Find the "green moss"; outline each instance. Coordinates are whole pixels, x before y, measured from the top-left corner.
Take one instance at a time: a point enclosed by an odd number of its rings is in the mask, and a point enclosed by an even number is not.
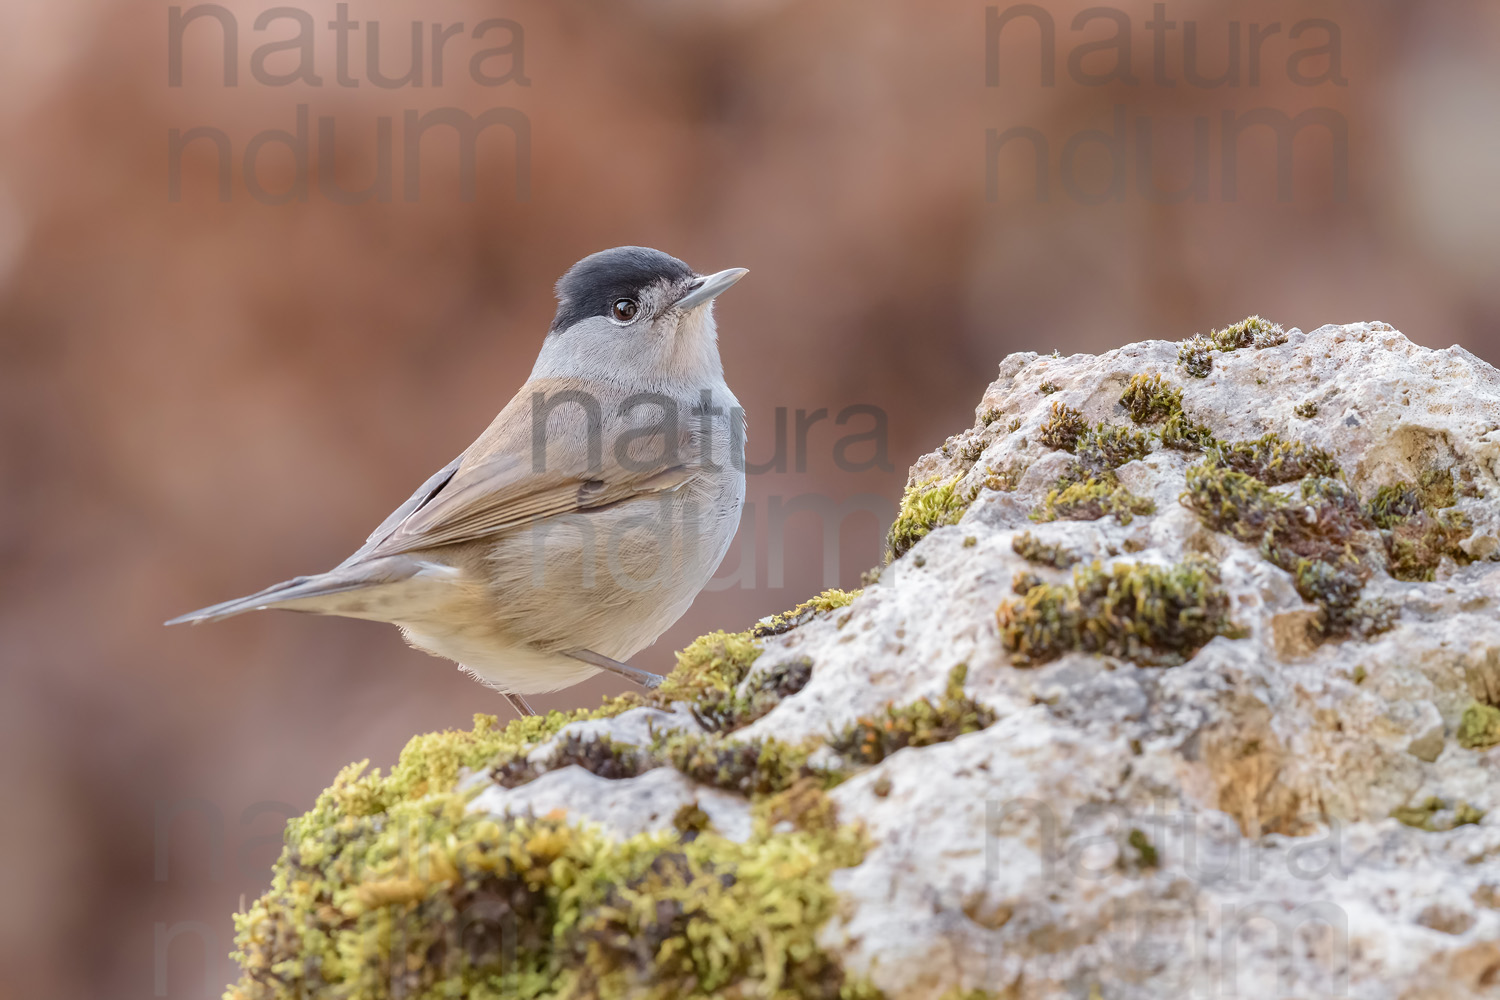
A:
[[[1261,556],[1291,574],[1301,597],[1321,606],[1320,632],[1327,637],[1351,634],[1366,637],[1390,627],[1396,611],[1387,605],[1359,599],[1369,571],[1352,549],[1355,532],[1370,526],[1355,494],[1338,478],[1308,476],[1300,485],[1300,500],[1271,490],[1256,477],[1210,460],[1187,470],[1187,490],[1180,499],[1206,526],[1251,544],[1258,544]]]
[[[1460,512],[1447,511],[1435,516],[1425,512],[1381,534],[1388,550],[1388,570],[1394,578],[1407,581],[1433,581],[1444,557],[1452,558],[1458,565],[1465,565],[1471,560],[1460,544],[1472,531],[1468,518]]]
[[[1078,562],[1081,557],[1075,553],[1059,545],[1042,543],[1029,532],[1025,532],[1013,537],[1012,548],[1015,553],[1030,562],[1042,563],[1060,569],[1066,569]]]
[[[1298,417],[1304,419],[1310,419],[1316,416],[1319,411],[1318,404],[1314,401],[1309,400],[1297,404],[1294,408],[1294,414]]]
[[[1319,605],[1321,614],[1318,624],[1319,632],[1325,637],[1355,636],[1366,639],[1390,629],[1399,615],[1399,607],[1381,599],[1362,599],[1360,595],[1366,579],[1366,570],[1356,559],[1346,557],[1335,562],[1320,560],[1298,559],[1292,569],[1296,589],[1303,599]]]
[[[816,777],[798,779],[784,790],[756,802],[752,811],[756,821],[773,828],[782,823],[787,823],[797,829],[809,831],[822,830],[832,831],[837,828],[837,807],[827,793],[829,781]]]
[[[1074,570],[1072,583],[1060,585],[1041,583],[1031,587],[1021,601],[1004,601],[997,612],[1002,644],[1017,665],[1037,664],[1074,651],[1117,656],[1143,664],[1170,665],[1185,661],[1216,635],[1241,636],[1228,618],[1229,602],[1212,563],[1189,560],[1171,567],[1118,563],[1105,570],[1098,561]]]
[[[1182,390],[1163,380],[1160,374],[1153,373],[1149,375],[1137,374],[1131,378],[1119,400],[1136,424],[1149,424],[1159,422],[1181,413]]]
[[[956,488],[959,481],[959,476],[945,482],[929,481],[925,483],[909,485],[904,493],[898,515],[887,536],[888,563],[901,557],[919,541],[937,527],[954,524],[959,521],[972,499],[959,494]]]
[[[1039,390],[1042,394],[1047,395],[1053,394],[1060,391],[1060,387],[1055,383],[1050,381],[1045,381],[1039,386]]]
[[[1249,347],[1261,349],[1286,343],[1287,336],[1279,325],[1254,315],[1222,329],[1213,331],[1208,338],[1216,349],[1227,352]]]
[[[926,746],[951,740],[961,735],[987,728],[996,717],[988,707],[968,697],[963,689],[967,674],[967,664],[959,664],[950,672],[944,697],[935,705],[926,697],[902,706],[887,705],[883,715],[860,718],[827,741],[828,745],[848,763],[874,765],[902,748]]]
[[[1175,450],[1189,452],[1202,451],[1219,444],[1210,427],[1193,421],[1184,414],[1178,413],[1168,418],[1158,433],[1163,446]]]
[[[1040,428],[1039,439],[1044,445],[1055,450],[1072,452],[1081,436],[1089,430],[1088,425],[1079,411],[1055,401],[1051,406],[1050,415]]]
[[[1130,524],[1135,515],[1145,515],[1155,513],[1154,501],[1136,495],[1120,484],[1113,472],[1105,472],[1079,482],[1061,483],[1047,494],[1040,505],[1029,516],[1040,523],[1058,520],[1095,520],[1113,514],[1120,524]]]
[[[1113,427],[1102,424],[1078,436],[1073,449],[1083,467],[1092,470],[1111,470],[1129,462],[1143,458],[1150,451],[1151,435],[1120,427]]]
[[[695,839],[697,835],[711,829],[712,825],[711,817],[701,807],[698,802],[694,800],[683,805],[675,812],[672,821],[672,826],[682,834],[685,841]]]
[[[1189,468],[1186,472],[1186,489],[1179,499],[1181,503],[1196,514],[1201,522],[1212,530],[1227,533],[1244,542],[1259,542],[1269,523],[1288,502],[1283,496],[1271,493],[1261,481],[1252,476],[1216,465],[1204,463]]]
[[[738,741],[718,736],[689,733],[673,733],[660,742],[652,751],[669,764],[697,782],[746,796],[765,796],[785,790],[802,778],[814,778],[832,785],[840,779],[837,774],[812,768],[808,763],[808,749],[773,739]]]
[[[676,666],[660,687],[640,697],[642,701],[662,707],[674,701],[700,702],[706,697],[732,692],[744,679],[761,651],[749,633],[731,633],[719,631],[698,638],[678,654]]]
[[[1089,430],[1078,412],[1054,404],[1052,416],[1043,429],[1043,440],[1051,446],[1074,452],[1079,458],[1059,479],[1030,517],[1036,521],[1068,520],[1095,520],[1111,513],[1122,524],[1129,524],[1135,515],[1155,513],[1154,502],[1131,493],[1119,483],[1114,471],[1118,466],[1144,457],[1150,450],[1150,434],[1102,424]]]
[[[1468,749],[1486,749],[1500,743],[1500,708],[1476,701],[1469,704],[1462,715],[1456,734],[1456,738],[1461,746]]]
[[[1039,575],[1029,570],[1024,570],[1013,574],[1011,587],[1013,593],[1023,596],[1036,586],[1040,585],[1043,581]]]
[[[561,816],[500,818],[467,811],[469,794],[454,791],[463,770],[482,768],[498,755],[517,759],[528,744],[560,729],[561,713],[496,729],[493,717],[478,715],[473,731],[432,734],[413,739],[388,777],[359,764],[344,769],[309,813],[291,822],[270,890],[236,918],[236,945],[243,976],[226,994],[235,1000],[311,996],[371,1000],[393,997],[659,998],[726,995],[804,998],[873,997],[870,987],[849,980],[816,943],[815,933],[837,904],[827,878],[834,869],[858,863],[865,849],[859,831],[838,825],[827,803],[818,821],[781,833],[762,820],[747,843],[737,844],[715,834],[701,810],[680,812],[671,831],[615,840],[593,827],[571,828]],[[734,744],[711,736],[673,743],[664,752],[685,770],[719,785],[754,794],[790,789],[809,775],[804,751],[770,743]],[[565,741],[557,754],[605,771],[622,756],[608,741]]]
[[[1227,327],[1213,331],[1206,337],[1198,333],[1179,345],[1178,363],[1192,377],[1205,378],[1210,374],[1213,364],[1212,351],[1227,353],[1249,347],[1260,349],[1286,343],[1287,336],[1280,326],[1255,315]]]
[[[1159,853],[1146,834],[1138,828],[1133,828],[1129,831],[1127,842],[1136,852],[1138,865],[1143,868],[1155,868],[1159,866]]]
[[[1399,807],[1391,811],[1390,816],[1405,825],[1430,832],[1443,832],[1464,825],[1478,824],[1486,813],[1464,802],[1448,803],[1438,797],[1431,797],[1419,804]]]
[[[1432,581],[1444,557],[1450,558],[1462,566],[1471,560],[1460,544],[1473,530],[1468,518],[1461,512],[1446,509],[1456,503],[1456,489],[1451,470],[1425,472],[1416,484],[1404,481],[1379,488],[1367,507],[1369,517],[1380,530],[1387,554],[1387,569],[1395,579],[1411,581]]]
[[[1260,543],[1263,557],[1294,574],[1299,560],[1310,559],[1339,562],[1347,555],[1353,533],[1367,525],[1354,493],[1336,479],[1310,478],[1302,482],[1300,503],[1285,494],[1271,491],[1259,478],[1209,461],[1186,470],[1187,489],[1180,499],[1208,528],[1226,533],[1246,543]]]
[[[519,787],[547,772],[575,765],[603,778],[616,780],[634,777],[661,764],[631,744],[617,744],[604,736],[583,737],[575,733],[569,733],[559,740],[545,761],[532,762],[523,751],[508,755],[491,767],[490,774],[494,782],[505,787]]]
[[[1213,346],[1211,341],[1198,334],[1180,343],[1177,363],[1189,376],[1200,379],[1205,378],[1210,374],[1213,362],[1211,353]]]
[[[1404,481],[1393,485],[1381,486],[1368,504],[1368,512],[1374,524],[1381,529],[1389,529],[1423,512],[1424,506],[1420,495],[1412,484]]]
[[[984,438],[976,438],[968,441],[958,448],[958,457],[970,467],[981,457],[988,444]]]
[[[1010,492],[1015,489],[1025,469],[1015,466],[1011,466],[1004,469],[997,471],[992,468],[987,469],[988,474],[981,484],[982,488],[1002,492]]]
[[[1209,452],[1209,461],[1213,464],[1255,477],[1270,487],[1302,479],[1307,476],[1335,477],[1340,474],[1337,464],[1329,453],[1300,441],[1284,441],[1279,435],[1272,433],[1255,440],[1215,445]]]
[[[407,746],[388,776],[377,770],[367,772],[368,761],[353,764],[341,771],[330,788],[320,796],[311,813],[291,825],[322,826],[334,815],[361,817],[384,813],[395,803],[451,789],[465,770],[479,770],[498,758],[514,757],[554,734],[572,721],[618,714],[618,706],[610,703],[595,711],[554,712],[515,720],[503,729],[497,728],[494,715],[475,714],[472,731],[451,731],[417,736]]]
[[[692,707],[694,718],[709,732],[729,732],[746,726],[769,713],[786,698],[799,692],[811,677],[813,664],[810,658],[804,656],[777,663],[769,669],[753,673],[741,689],[730,692],[712,692]]]
[[[818,615],[848,606],[861,594],[861,590],[847,591],[829,588],[815,597],[798,605],[790,611],[774,616],[757,624],[751,631],[752,637],[761,638],[782,634],[809,621]]]

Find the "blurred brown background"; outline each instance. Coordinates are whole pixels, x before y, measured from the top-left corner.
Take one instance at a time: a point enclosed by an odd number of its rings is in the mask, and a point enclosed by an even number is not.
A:
[[[745,528],[756,567],[709,594],[637,664],[659,671],[691,636],[787,608],[825,585],[818,522],[806,513],[787,522],[784,580],[770,581],[769,508],[800,496],[897,498],[909,461],[967,423],[996,364],[1011,350],[1096,351],[1149,336],[1176,339],[1257,311],[1288,326],[1382,318],[1428,346],[1456,344],[1500,362],[1500,5],[1476,2],[1169,2],[1156,29],[1150,2],[1121,3],[1075,31],[1082,3],[1042,3],[1055,25],[1053,83],[1045,84],[1036,18],[1011,21],[988,60],[985,2],[757,1],[353,2],[347,82],[339,81],[333,3],[307,3],[318,85],[257,80],[255,50],[299,31],[289,17],[255,30],[269,3],[227,3],[237,34],[237,85],[225,87],[221,23],[204,16],[185,27],[180,85],[170,85],[170,8],[120,0],[11,0],[0,8],[0,783],[0,997],[203,997],[229,980],[230,911],[265,885],[281,825],[352,759],[389,763],[408,736],[505,708],[448,664],[407,649],[388,626],[270,614],[192,630],[163,630],[165,617],[339,561],[413,487],[463,448],[524,379],[552,312],[551,282],[583,254],[624,242],[657,245],[704,271],[743,265],[753,273],[718,305],[728,379],[750,411],[752,461],[770,458],[775,411],[877,405],[888,415],[889,471],[839,469],[833,442],[868,421],[813,426],[804,467],[752,476]],[[438,128],[422,142],[418,197],[405,198],[404,114],[519,109],[531,129],[529,156],[498,126],[477,143],[475,200],[464,202],[456,142]],[[1326,108],[1296,139],[1279,196],[1275,136],[1263,127],[1239,139],[1234,198],[1223,187],[1225,115],[1295,114]],[[840,532],[838,582],[850,587],[879,557],[879,517],[856,512]],[[376,87],[366,67],[367,25],[379,23],[385,76],[407,72],[413,19],[424,21],[422,86]],[[309,109],[308,197],[289,148],[265,142],[251,187],[242,160],[257,133],[296,129],[299,104]],[[378,118],[391,118],[392,199],[341,205],[322,185],[360,190],[377,174]],[[187,145],[174,200],[169,135],[202,126],[220,130],[235,162],[223,201],[214,138]],[[1027,139],[1009,142],[987,162],[986,133],[1021,126],[1047,142],[1046,201]],[[1078,49],[1119,31],[1131,42],[1129,78],[1106,79],[1120,52]],[[1161,203],[1194,179],[1194,117],[1205,131],[1202,197]],[[433,81],[432,22],[466,25],[447,41],[442,84]],[[539,700],[553,707],[595,702],[602,682]],[[268,54],[259,75],[294,73],[295,50]],[[1228,70],[1231,37],[1240,56],[1238,84],[1204,85]],[[1127,130],[1115,148],[1083,133],[1114,129],[1117,107]],[[1143,185],[1138,158],[1148,130],[1154,181]],[[1197,84],[1182,66],[1187,35],[1196,41]],[[517,162],[529,163],[529,198],[517,198]],[[1259,26],[1258,76],[1251,78],[1251,25]]]

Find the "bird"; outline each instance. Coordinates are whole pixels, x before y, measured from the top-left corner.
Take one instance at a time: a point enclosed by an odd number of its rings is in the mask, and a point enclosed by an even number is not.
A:
[[[277,609],[394,623],[413,647],[449,660],[504,696],[521,716],[536,714],[525,695],[558,691],[605,670],[649,689],[663,678],[626,663],[680,618],[723,560],[738,527],[745,496],[745,413],[724,379],[713,309],[716,298],[749,272],[741,267],[703,275],[661,250],[627,245],[591,254],[574,264],[556,283],[557,310],[527,381],[472,444],[424,483],[335,568],[173,618],[167,625],[216,621],[254,610]]]

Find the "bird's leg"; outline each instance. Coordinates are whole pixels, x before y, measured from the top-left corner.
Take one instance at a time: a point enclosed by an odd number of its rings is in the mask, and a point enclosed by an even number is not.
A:
[[[521,694],[502,693],[503,696],[520,717],[534,716],[539,715]]]
[[[576,650],[563,654],[570,657],[597,667],[622,677],[644,688],[653,689],[660,686],[664,678],[660,675],[637,669],[617,660],[586,650]]]

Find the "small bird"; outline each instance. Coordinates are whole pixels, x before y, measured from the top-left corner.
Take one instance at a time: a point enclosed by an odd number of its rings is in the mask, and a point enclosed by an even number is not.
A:
[[[188,613],[165,624],[209,622],[253,610],[280,609],[395,623],[414,647],[450,660],[505,696],[520,714],[535,714],[524,695],[560,690],[604,670],[654,688],[662,678],[622,662],[651,643],[683,614],[721,562],[737,529],[745,495],[743,412],[724,379],[712,309],[715,298],[748,273],[739,267],[702,276],[671,255],[644,247],[620,247],[585,256],[557,281],[558,308],[528,381],[470,447],[416,490],[344,562],[324,573],[292,579],[252,595]]]

